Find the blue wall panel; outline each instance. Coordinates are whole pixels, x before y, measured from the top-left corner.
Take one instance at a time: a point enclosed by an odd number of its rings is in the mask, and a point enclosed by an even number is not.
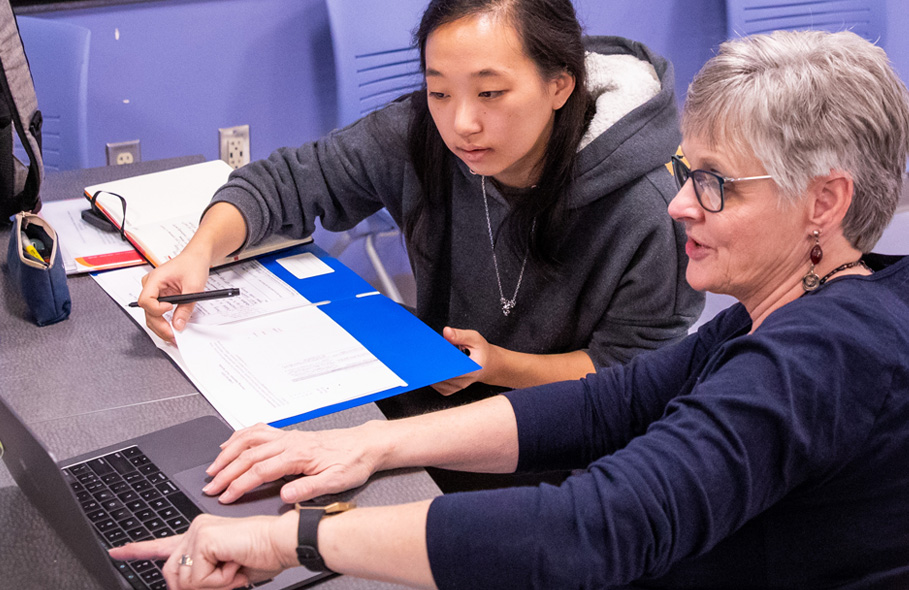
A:
[[[323,0],[164,0],[93,8],[43,12],[32,16],[63,20],[84,26],[92,30],[89,100],[89,165],[104,165],[104,143],[140,139],[144,160],[202,153],[209,160],[218,157],[217,128],[250,124],[252,158],[262,158],[281,145],[296,145],[316,138],[334,127],[336,94],[327,10]],[[574,0],[585,31],[591,34],[616,34],[642,41],[675,63],[677,96],[681,102],[689,81],[725,37],[725,2],[721,0]],[[888,51],[903,77],[909,76],[909,36],[903,34],[909,24],[909,15],[900,1],[888,1]]]
[[[887,0],[886,16],[887,20],[887,43],[884,48],[887,52],[896,69],[905,83],[909,84],[909,33],[909,11],[904,0]]]
[[[139,139],[145,160],[200,153],[210,160],[218,157],[218,127],[250,124],[252,158],[266,157],[276,147],[294,144],[326,132],[335,118],[333,64],[326,12],[323,0],[199,0],[138,3],[111,7],[43,13],[33,16],[63,20],[89,28],[93,32],[89,71],[89,145],[91,166],[105,165],[104,143]]]

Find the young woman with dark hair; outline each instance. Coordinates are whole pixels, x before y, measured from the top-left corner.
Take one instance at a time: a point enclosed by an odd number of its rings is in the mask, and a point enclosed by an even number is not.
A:
[[[139,299],[151,328],[168,341],[174,332],[162,315],[172,307],[157,300],[159,296],[202,289],[211,261],[279,231],[302,237],[311,233],[318,217],[326,229],[344,231],[384,206],[404,229],[417,288],[416,314],[484,367],[480,371],[434,386],[447,395],[476,382],[512,388],[582,377],[598,367],[627,361],[635,354],[681,338],[700,312],[703,298],[685,284],[684,232],[664,212],[673,192],[673,179],[665,166],[680,140],[670,64],[641,45],[621,38],[583,38],[571,0],[432,0],[415,35],[425,76],[425,89],[401,99],[347,127],[298,148],[284,148],[235,172],[216,194],[195,235],[182,254],[149,274]],[[179,331],[190,317],[191,304],[176,308],[172,326]]]

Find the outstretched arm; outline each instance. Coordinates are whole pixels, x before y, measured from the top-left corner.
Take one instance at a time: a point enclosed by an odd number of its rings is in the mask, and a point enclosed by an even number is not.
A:
[[[283,431],[260,425],[239,431],[228,440],[208,472],[217,475],[205,491],[214,494],[222,492],[221,502],[231,502],[262,483],[290,474],[304,475],[282,487],[282,498],[288,503],[359,486],[376,470],[422,465],[493,472],[514,471],[518,456],[516,420],[509,400],[500,396],[441,412],[390,422],[370,422],[352,429],[319,432]],[[110,550],[113,558],[121,560],[168,558],[163,572],[170,588],[237,587],[272,577],[281,570],[296,566],[297,514],[290,512],[282,516],[226,519],[205,515],[198,517],[185,535],[128,545]],[[319,550],[327,566],[335,572],[426,588],[434,587],[426,546],[426,522],[430,501],[404,505],[358,509],[322,519],[318,529]],[[179,564],[184,554],[192,560],[192,566]]]
[[[516,421],[510,402],[503,397],[495,397],[472,404],[440,412],[387,422],[375,421],[350,429],[317,432],[277,430],[262,424],[236,432],[223,446],[222,451],[207,472],[214,477],[204,491],[212,495],[220,494],[220,501],[228,504],[263,483],[288,475],[303,475],[282,487],[281,496],[286,503],[302,501],[328,493],[335,493],[361,485],[376,471],[411,466],[436,466],[450,469],[497,473],[513,472],[518,459],[518,441]]]
[[[119,560],[152,559],[168,559],[162,571],[171,590],[191,588],[235,588],[271,578],[286,569],[299,566],[296,556],[298,513],[291,511],[279,517],[257,517],[233,519],[202,515],[195,519],[185,535],[126,545],[109,551],[112,557]],[[430,501],[396,506],[357,509],[321,520],[318,527],[319,551],[328,568],[340,573],[423,588],[435,588],[430,569],[426,545],[426,517]]]

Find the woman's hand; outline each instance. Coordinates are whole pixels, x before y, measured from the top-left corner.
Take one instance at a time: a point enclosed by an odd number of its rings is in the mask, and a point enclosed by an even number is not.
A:
[[[352,429],[322,431],[318,432],[280,430],[261,424],[235,432],[222,446],[222,451],[206,472],[214,479],[202,490],[209,495],[221,494],[218,501],[230,503],[262,484],[289,475],[304,475],[282,486],[281,497],[285,503],[304,501],[323,494],[336,493],[363,485],[372,474],[380,468],[385,453],[374,434],[384,425],[379,422],[371,422]]]
[[[173,329],[162,316],[172,308],[172,304],[158,302],[157,297],[203,291],[208,278],[210,266],[240,248],[245,241],[246,235],[245,219],[236,207],[226,202],[218,202],[211,206],[204,215],[196,232],[180,254],[152,271],[143,278],[143,288],[137,300],[146,313],[146,324],[153,332],[166,341],[174,343],[174,329],[181,331],[189,319],[195,304],[191,303],[178,305],[172,317]]]
[[[444,327],[443,336],[452,344],[469,354],[472,360],[481,365],[482,369],[459,377],[435,384],[433,388],[443,395],[450,395],[476,382],[481,382],[489,385],[513,388],[526,388],[558,381],[579,379],[596,370],[588,354],[583,349],[565,353],[545,354],[522,353],[491,344],[476,331],[455,329],[450,327]]]
[[[495,360],[499,347],[489,344],[479,332],[472,330],[462,330],[449,327],[445,327],[442,334],[449,342],[469,355],[471,359],[481,366],[480,370],[476,371],[432,385],[434,389],[443,395],[447,396],[457,392],[476,382],[491,384],[491,379],[495,369]]]
[[[172,315],[173,329],[163,315],[174,308],[173,304],[159,302],[157,297],[203,291],[209,275],[209,263],[201,257],[184,252],[144,276],[142,280],[143,288],[137,300],[139,305],[146,312],[146,325],[158,336],[168,342],[174,342],[174,330],[182,330],[190,317],[195,303],[179,304]]]
[[[118,560],[153,559],[168,559],[162,569],[168,586],[171,590],[193,588],[237,588],[271,578],[284,570],[297,565],[296,550],[297,512],[291,511],[280,517],[261,516],[239,519],[224,518],[203,514],[194,519],[188,531],[183,535],[130,544],[109,550],[111,557]]]

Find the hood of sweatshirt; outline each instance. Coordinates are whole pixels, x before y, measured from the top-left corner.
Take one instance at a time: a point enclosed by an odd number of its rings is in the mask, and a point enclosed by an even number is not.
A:
[[[681,140],[674,88],[674,75],[671,63],[654,53],[643,44],[620,37],[589,37],[584,39],[587,49],[588,89],[596,100],[596,113],[579,147],[578,175],[571,206],[579,207],[601,198],[655,169],[667,164],[671,155],[675,153]]]

